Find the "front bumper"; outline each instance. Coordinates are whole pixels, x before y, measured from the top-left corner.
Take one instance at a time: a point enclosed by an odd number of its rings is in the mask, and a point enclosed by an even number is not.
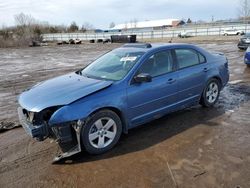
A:
[[[48,137],[49,135],[48,125],[45,123],[38,125],[34,125],[30,122],[27,119],[23,112],[23,110],[20,106],[18,109],[18,114],[20,123],[28,135],[29,135],[33,138],[37,139],[38,141],[42,141]]]

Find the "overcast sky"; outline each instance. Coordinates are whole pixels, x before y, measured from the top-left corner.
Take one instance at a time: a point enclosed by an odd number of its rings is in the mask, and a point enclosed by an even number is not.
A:
[[[9,26],[15,24],[14,15],[21,13],[28,14],[41,21],[47,21],[52,24],[60,24],[69,25],[73,20],[79,25],[89,22],[97,28],[101,28],[103,29],[107,28],[112,21],[117,24],[136,19],[139,21],[158,19],[175,18],[180,19],[184,18],[186,19],[190,17],[193,20],[211,20],[213,15],[215,20],[231,18],[236,18],[238,14],[237,7],[239,7],[239,0],[209,0],[205,1],[201,0],[191,0],[187,1],[173,0],[0,0],[0,26],[3,25]]]

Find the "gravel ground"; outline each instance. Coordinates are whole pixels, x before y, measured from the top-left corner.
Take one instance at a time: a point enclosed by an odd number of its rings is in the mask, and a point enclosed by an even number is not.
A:
[[[212,40],[204,42],[188,39],[187,42],[194,42],[209,50],[224,52],[228,58],[231,77],[228,85],[223,91],[217,105],[213,108],[204,108],[197,106],[171,114],[145,125],[129,131],[129,135],[123,135],[117,146],[109,152],[98,156],[92,156],[83,152],[57,164],[50,164],[58,149],[57,145],[49,140],[42,142],[36,142],[27,135],[21,127],[0,134],[0,187],[113,187],[195,187],[212,188],[217,187],[234,188],[239,187],[246,188],[250,187],[250,126],[249,122],[250,108],[250,69],[243,64],[243,58],[244,52],[238,50],[234,38],[228,41]],[[118,44],[85,44],[77,46],[69,45],[65,46],[43,47],[19,49],[0,49],[0,123],[5,124],[18,124],[16,109],[17,105],[17,95],[24,89],[33,85],[38,82],[79,69],[89,63],[100,55],[120,45]]]

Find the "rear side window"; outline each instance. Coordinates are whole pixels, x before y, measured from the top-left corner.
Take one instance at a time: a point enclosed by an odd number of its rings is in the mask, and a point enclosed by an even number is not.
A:
[[[139,73],[147,73],[154,77],[168,73],[173,71],[173,61],[171,53],[171,51],[167,50],[169,51],[164,51],[156,53],[144,62],[139,70]]]
[[[177,49],[175,50],[177,59],[179,65],[179,69],[181,69],[187,67],[188,67],[199,64],[200,62],[198,54],[193,50],[187,49]]]
[[[201,54],[197,52],[199,57],[199,62],[201,63],[205,63],[206,61],[205,57]]]

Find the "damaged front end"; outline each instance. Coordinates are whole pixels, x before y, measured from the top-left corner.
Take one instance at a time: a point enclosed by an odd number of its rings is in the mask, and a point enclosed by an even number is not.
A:
[[[53,78],[35,85],[21,93],[17,100],[20,106],[18,112],[20,121],[23,127],[29,135],[38,140],[42,141],[48,137],[54,139],[58,143],[62,150],[62,154],[56,157],[55,161],[59,160],[62,158],[70,156],[81,151],[80,137],[80,133],[83,123],[82,118],[89,116],[86,111],[79,113],[79,107],[75,108],[75,112],[72,112],[71,105],[76,101],[106,88],[112,85],[113,81],[110,81],[94,79],[82,76],[78,73],[74,72],[68,74]]]
[[[51,138],[55,140],[59,145],[62,151],[59,155],[54,158],[54,162],[58,161],[63,158],[71,156],[77,153],[81,152],[81,145],[80,136],[81,128],[84,122],[80,120],[64,123],[53,125],[49,125],[49,121],[54,112],[61,107],[53,107],[43,110],[40,112],[31,112],[23,108],[19,107],[18,112],[19,119],[22,126],[29,135],[39,141],[43,141],[47,138]]]

